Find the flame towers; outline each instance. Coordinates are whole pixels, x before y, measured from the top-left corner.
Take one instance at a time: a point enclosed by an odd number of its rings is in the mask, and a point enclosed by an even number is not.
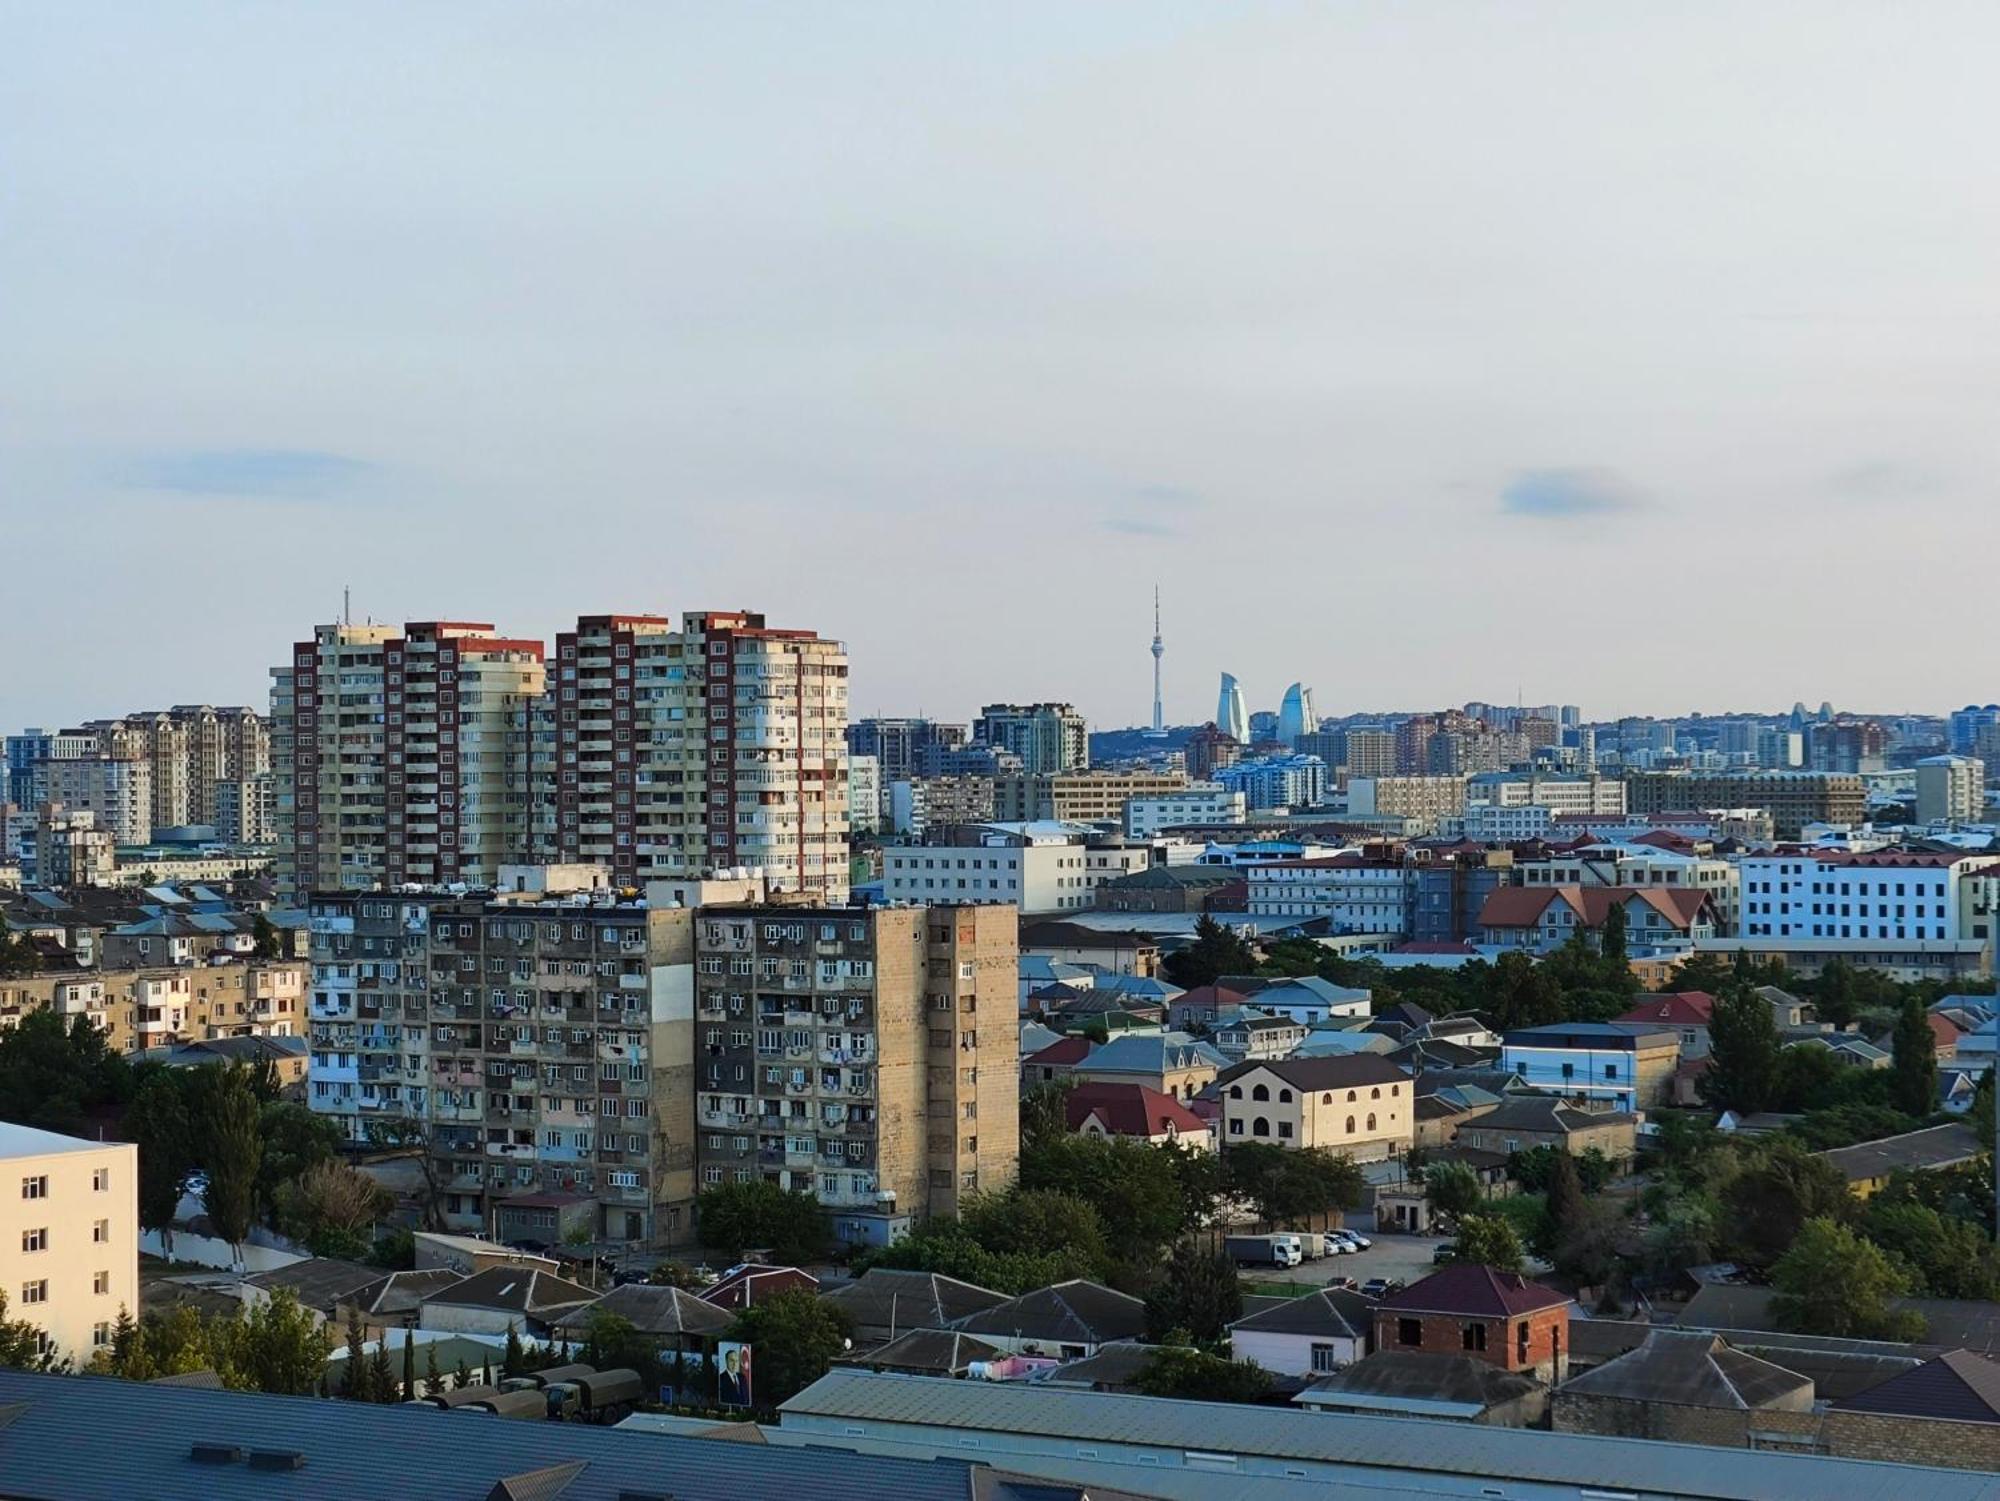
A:
[[[1300,736],[1314,732],[1318,726],[1312,702],[1311,689],[1296,681],[1287,688],[1280,706],[1277,738],[1288,748],[1292,747]]]
[[[1239,683],[1231,673],[1223,672],[1220,681],[1220,692],[1215,721],[1217,727],[1239,743],[1247,745],[1250,737],[1248,713]]]

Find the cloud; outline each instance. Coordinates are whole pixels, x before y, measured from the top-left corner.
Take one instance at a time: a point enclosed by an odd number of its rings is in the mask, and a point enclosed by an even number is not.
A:
[[[1843,500],[1866,502],[1904,499],[1935,494],[1946,486],[1941,474],[1927,468],[1898,461],[1877,459],[1858,463],[1827,476],[1826,488]]]
[[[319,500],[350,489],[374,469],[369,463],[340,455],[313,451],[240,449],[169,453],[150,456],[127,467],[120,479],[127,488],[164,491],[199,496],[258,498],[280,500]]]
[[[1500,493],[1500,509],[1503,514],[1533,518],[1561,518],[1611,516],[1640,509],[1648,503],[1646,495],[1612,470],[1595,468],[1523,470],[1514,476]]]
[[[1185,534],[1180,518],[1205,508],[1209,502],[1194,490],[1172,485],[1150,485],[1135,489],[1110,511],[1101,523],[1105,530],[1126,535],[1148,537],[1177,537]]]

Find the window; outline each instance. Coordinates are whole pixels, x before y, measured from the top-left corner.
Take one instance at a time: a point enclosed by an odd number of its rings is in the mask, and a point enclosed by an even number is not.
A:
[[[48,1178],[44,1175],[26,1177],[21,1180],[21,1197],[25,1200],[42,1199],[48,1197]]]
[[[1278,1093],[1278,1101],[1282,1103],[1290,1103],[1293,1099],[1292,1090],[1281,1088]]]
[[[92,1178],[92,1188],[94,1192],[105,1192],[109,1190],[110,1173],[108,1168],[101,1168],[93,1171]]]
[[[1329,1343],[1314,1343],[1311,1347],[1311,1370],[1315,1373],[1327,1373],[1336,1370],[1338,1366],[1336,1347]]]
[[[1268,1101],[1270,1097],[1268,1088],[1261,1083],[1253,1087],[1252,1099],[1259,1101]]]
[[[1293,1136],[1293,1124],[1287,1121],[1281,1121],[1278,1125],[1278,1134],[1280,1139],[1290,1140]]]
[[[1484,1352],[1487,1347],[1487,1326],[1481,1322],[1465,1325],[1462,1331],[1462,1348],[1468,1351]]]
[[[1399,1318],[1397,1322],[1397,1341],[1399,1345],[1417,1347],[1422,1345],[1422,1327],[1420,1319],[1410,1318]]]
[[[1529,1357],[1530,1335],[1530,1325],[1524,1320],[1517,1328],[1517,1358],[1518,1362],[1525,1364]]]
[[[1234,1118],[1229,1121],[1229,1133],[1232,1135],[1243,1135],[1243,1121],[1239,1118]]]
[[[1270,1122],[1264,1117],[1260,1116],[1253,1119],[1252,1134],[1258,1137],[1267,1137],[1271,1134],[1270,1129]]]
[[[94,1222],[92,1232],[93,1243],[102,1244],[108,1243],[110,1239],[110,1223],[108,1218]]]
[[[110,1322],[101,1321],[94,1324],[92,1330],[92,1344],[94,1348],[106,1348],[112,1343],[112,1326]]]
[[[1377,1117],[1374,1113],[1371,1113],[1366,1117],[1367,1129],[1370,1133],[1377,1131]]]
[[[22,1285],[21,1302],[25,1305],[38,1305],[46,1302],[48,1297],[48,1282],[44,1279],[27,1282]]]
[[[22,1234],[22,1249],[24,1253],[33,1253],[45,1251],[48,1247],[48,1231],[46,1227],[25,1230]]]

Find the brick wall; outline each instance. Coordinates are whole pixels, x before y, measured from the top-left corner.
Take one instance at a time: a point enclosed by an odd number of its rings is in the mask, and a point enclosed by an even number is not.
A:
[[[1484,1319],[1436,1314],[1400,1315],[1392,1310],[1380,1310],[1376,1316],[1376,1349],[1448,1354],[1469,1354],[1505,1370],[1531,1372],[1549,1381],[1559,1381],[1567,1376],[1568,1308],[1564,1305],[1510,1320]],[[1415,1320],[1421,1342],[1411,1344],[1402,1339],[1404,1321]],[[1484,1327],[1483,1349],[1476,1334],[1472,1345],[1466,1343],[1467,1330]],[[1526,1356],[1522,1357],[1519,1333],[1524,1326],[1527,1332]]]
[[[1981,1424],[1841,1411],[1738,1410],[1635,1401],[1557,1391],[1550,1407],[1551,1425],[1555,1431],[1705,1444],[1711,1446],[1820,1453],[1835,1457],[2000,1472],[2000,1424]]]

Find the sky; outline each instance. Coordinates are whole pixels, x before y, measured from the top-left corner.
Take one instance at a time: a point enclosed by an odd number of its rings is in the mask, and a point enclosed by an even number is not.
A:
[[[1260,708],[1302,679],[1323,714],[1487,700],[1580,703],[1588,716],[1836,706],[1916,713],[1998,698],[1988,580],[2000,525],[2000,92],[1990,86],[2000,13],[1991,3],[1264,3],[473,4],[0,4],[0,727],[53,724],[182,702],[263,703],[269,667],[352,589],[356,619],[490,619],[509,634],[551,636],[579,614],[748,607],[849,643],[852,712],[968,717],[987,699],[1069,699],[1107,727],[1148,719],[1152,588],[1163,591],[1169,722],[1209,719],[1225,668]]]

